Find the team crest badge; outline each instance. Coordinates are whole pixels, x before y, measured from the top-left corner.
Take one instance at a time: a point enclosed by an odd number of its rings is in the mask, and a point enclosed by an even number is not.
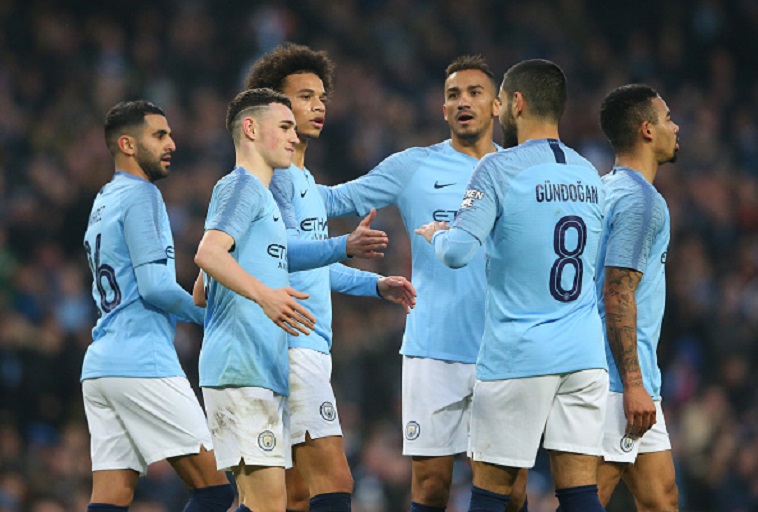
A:
[[[334,406],[331,402],[327,401],[322,403],[320,407],[320,413],[323,419],[330,422],[335,420],[336,416],[336,411]]]
[[[265,430],[259,434],[258,439],[258,443],[260,448],[265,451],[271,451],[275,448],[276,444],[276,439],[274,434],[270,430]]]
[[[635,442],[635,440],[627,435],[626,435],[621,439],[620,443],[620,447],[623,452],[627,453],[631,452],[634,446]]]
[[[410,440],[414,440],[418,438],[420,434],[420,426],[416,421],[411,421],[406,424],[405,435],[406,439]]]

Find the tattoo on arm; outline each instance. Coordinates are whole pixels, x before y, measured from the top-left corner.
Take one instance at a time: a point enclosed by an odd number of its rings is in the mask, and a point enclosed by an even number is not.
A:
[[[603,292],[603,296],[606,312],[606,326],[608,339],[616,364],[625,387],[635,387],[642,386],[642,378],[637,351],[637,308],[635,293],[643,274],[632,269],[613,267],[605,267],[606,278]]]

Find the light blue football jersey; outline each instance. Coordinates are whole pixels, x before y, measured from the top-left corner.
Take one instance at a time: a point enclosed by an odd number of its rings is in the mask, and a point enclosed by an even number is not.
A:
[[[453,222],[472,171],[479,160],[454,150],[449,139],[429,147],[416,147],[392,155],[367,174],[347,183],[331,187],[320,187],[329,217],[368,214],[372,208],[381,208],[394,204],[398,207],[411,242],[412,254],[412,282],[417,292],[417,304],[408,316],[401,351],[403,355],[474,364],[478,354],[484,326],[485,274],[484,254],[482,249],[467,267],[455,270],[449,268],[437,260],[432,246],[413,232],[416,228],[433,220]]]
[[[140,297],[134,269],[144,264],[165,261],[171,275],[175,277],[174,245],[166,208],[159,190],[154,184],[131,174],[118,171],[110,182],[101,189],[94,201],[84,239],[84,244],[93,277],[92,294],[98,309],[99,317],[92,332],[93,342],[87,349],[82,368],[82,380],[103,377],[141,377],[152,378],[184,376],[173,344],[175,333],[175,317],[153,307]]]
[[[265,315],[261,307],[252,301],[228,289],[206,275],[207,301],[204,338],[199,361],[200,385],[206,387],[248,386],[263,387],[283,395],[289,395],[289,370],[286,333]],[[286,249],[286,230],[279,210],[269,190],[253,175],[243,168],[237,167],[214,186],[204,229],[223,231],[235,240],[230,253],[245,271],[269,287],[275,289],[289,286]]]
[[[308,299],[301,302],[318,320],[314,330],[309,335],[287,336],[289,348],[306,348],[329,354],[332,346],[332,311],[331,290],[340,291],[354,295],[377,296],[376,285],[379,275],[354,269],[340,264],[333,264],[318,268],[290,273],[290,281],[292,288],[310,294]],[[327,219],[324,203],[313,176],[307,168],[300,168],[293,164],[289,168],[276,170],[272,179],[270,189],[281,211],[290,239],[313,241],[323,241],[329,238]]]
[[[666,286],[665,281],[665,264],[670,237],[670,222],[668,208],[664,198],[639,172],[625,167],[616,167],[602,179],[606,190],[605,213],[603,236],[598,255],[598,274],[596,279],[601,319],[605,320],[605,308],[602,295],[605,278],[604,268],[609,266],[636,270],[643,274],[635,294],[637,309],[637,346],[639,362],[645,389],[655,399],[660,398],[661,376],[657,361],[657,351],[665,305]],[[610,346],[606,341],[606,352],[610,373],[610,389],[615,392],[623,392],[623,385]]]
[[[601,322],[598,313],[594,279],[597,254],[601,236],[604,193],[598,173],[587,160],[556,139],[530,140],[516,147],[484,157],[474,171],[452,231],[434,237],[435,246],[455,230],[463,230],[485,245],[488,266],[485,326],[481,350],[477,362],[477,377],[481,380],[496,380],[565,373],[587,369],[607,369]]]

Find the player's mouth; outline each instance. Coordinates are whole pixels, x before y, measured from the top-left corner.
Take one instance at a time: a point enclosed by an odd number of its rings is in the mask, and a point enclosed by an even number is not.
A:
[[[161,157],[161,162],[167,166],[167,167],[171,165],[171,158],[172,158],[170,154],[166,154]]]
[[[311,125],[320,130],[323,128],[325,119],[324,117],[316,117],[310,120]]]
[[[468,124],[472,121],[473,121],[475,116],[470,113],[466,112],[463,112],[458,115],[456,119],[460,124]]]

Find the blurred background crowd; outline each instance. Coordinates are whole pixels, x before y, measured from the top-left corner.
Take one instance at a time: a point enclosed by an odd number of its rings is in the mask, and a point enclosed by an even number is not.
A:
[[[102,121],[107,109],[122,99],[147,98],[165,108],[177,145],[170,177],[160,183],[173,225],[179,282],[189,290],[197,273],[193,260],[212,187],[233,165],[233,145],[224,128],[225,110],[252,61],[286,39],[328,51],[337,64],[335,93],[330,97],[324,134],[308,148],[307,165],[321,183],[338,183],[365,173],[391,152],[444,140],[449,134],[442,115],[444,68],[456,55],[482,52],[498,75],[522,58],[546,57],[562,65],[569,79],[569,105],[560,127],[563,140],[589,158],[603,174],[612,166],[612,153],[598,127],[597,112],[604,93],[623,83],[645,81],[659,89],[681,129],[680,161],[661,168],[656,183],[671,207],[672,239],[668,254],[668,300],[659,352],[663,372],[665,413],[674,448],[683,511],[749,512],[758,510],[758,397],[756,390],[758,293],[758,68],[755,64],[758,3],[752,0],[685,0],[618,2],[599,0],[533,0],[525,3],[490,0],[354,0],[93,2],[82,1],[4,0],[0,2],[0,512],[84,511],[90,490],[89,443],[77,379],[95,315],[82,239],[93,197],[113,173],[112,161],[103,142]],[[347,448],[356,483],[353,509],[359,512],[407,511],[411,463],[401,456],[399,347],[405,318],[399,308],[376,300],[334,297],[334,377]],[[140,485],[134,512],[181,511],[187,492],[166,463],[158,463]],[[391,234],[386,258],[364,267],[389,275],[410,273],[409,243],[397,212],[382,210],[375,225]],[[191,383],[197,384],[197,358],[203,333],[195,326],[180,325],[175,344]],[[544,456],[530,475],[530,511],[556,509]],[[469,475],[465,459],[459,460],[450,512],[467,508]],[[621,491],[608,510],[635,510]],[[333,234],[341,234],[357,223],[352,219],[331,224]]]

